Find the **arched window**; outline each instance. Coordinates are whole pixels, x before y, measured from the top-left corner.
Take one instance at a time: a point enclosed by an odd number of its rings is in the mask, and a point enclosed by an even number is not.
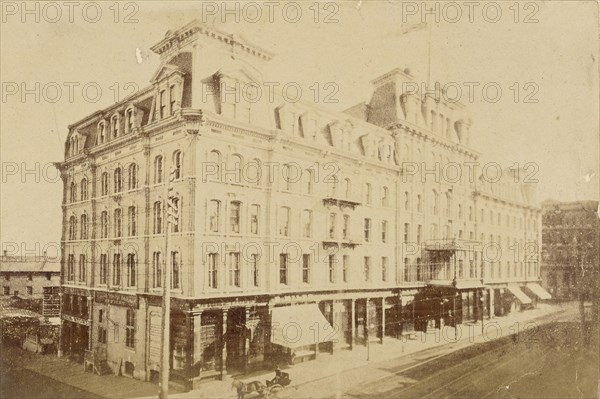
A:
[[[126,112],[126,133],[130,133],[133,131],[134,125],[134,113],[133,108],[129,108]]]
[[[101,238],[107,238],[108,236],[108,213],[107,211],[103,211],[101,212],[100,223],[100,228]]]
[[[122,212],[120,208],[116,208],[114,212],[114,237],[117,238],[122,237]]]
[[[104,196],[108,195],[109,191],[109,176],[107,172],[103,172],[101,179],[101,195]]]
[[[98,144],[101,144],[105,142],[106,138],[106,125],[104,121],[101,121],[98,125]]]
[[[136,258],[134,253],[129,253],[127,256],[127,278],[126,276],[127,282],[127,286],[130,287],[135,287],[136,283]]]
[[[242,182],[241,170],[242,166],[242,158],[239,154],[234,154],[230,156],[230,161],[226,173],[229,177],[228,182],[238,183],[238,184]]]
[[[136,207],[131,205],[128,209],[128,236],[136,236],[137,234],[137,216]]]
[[[409,192],[405,192],[404,195],[404,209],[408,211],[410,208],[410,196]]]
[[[238,201],[231,201],[230,203],[230,207],[229,211],[230,215],[230,232],[235,233],[240,233],[240,221],[241,203]]]
[[[181,179],[182,177],[182,153],[179,149],[173,153],[173,178],[176,179]]]
[[[153,207],[153,233],[156,234],[161,234],[162,232],[162,202],[160,201],[155,201]]]
[[[154,162],[154,184],[157,184],[162,183],[163,179],[163,156],[159,155],[155,157]]]
[[[182,202],[181,198],[177,197],[176,197],[172,199],[173,206],[177,211],[178,217],[173,221],[172,226],[172,232],[176,232],[176,233],[181,231],[182,215]]]
[[[84,240],[88,238],[88,229],[87,216],[86,214],[82,214],[80,218],[80,239]]]
[[[212,150],[209,154],[208,159],[206,170],[205,182],[210,176],[210,180],[217,181],[221,181],[221,169],[222,163],[221,156],[220,152],[216,150]]]
[[[72,203],[76,202],[76,186],[75,182],[71,182],[70,187],[70,202]]]
[[[111,119],[111,126],[112,138],[117,138],[119,134],[119,120],[118,115],[113,115]]]
[[[216,200],[210,200],[208,210],[209,230],[212,232],[218,232],[220,223],[220,201]]]
[[[81,201],[84,201],[88,199],[87,179],[83,178],[81,181],[80,186],[80,195]]]
[[[418,194],[417,197],[417,212],[422,212],[422,198],[420,194]]]
[[[76,218],[75,216],[71,216],[69,219],[69,224],[68,236],[69,240],[75,240],[76,238]]]
[[[120,193],[122,190],[122,169],[119,167],[115,169],[114,174],[114,193]]]
[[[127,185],[128,190],[132,190],[138,188],[138,168],[137,164],[133,163],[131,163],[128,168],[127,179]]]
[[[180,284],[181,278],[181,261],[180,252],[176,251],[171,252],[171,257],[172,275],[171,288],[176,289],[180,288],[181,282]]]

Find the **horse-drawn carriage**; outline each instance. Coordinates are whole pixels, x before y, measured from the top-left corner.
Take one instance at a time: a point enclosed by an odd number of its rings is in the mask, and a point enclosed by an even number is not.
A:
[[[264,385],[261,381],[253,381],[248,384],[236,379],[232,383],[232,388],[237,389],[238,399],[244,399],[246,395],[252,395],[259,398],[270,398],[285,387],[291,383],[291,380],[288,373],[283,372],[278,367],[275,371],[275,377],[271,380],[266,380]]]

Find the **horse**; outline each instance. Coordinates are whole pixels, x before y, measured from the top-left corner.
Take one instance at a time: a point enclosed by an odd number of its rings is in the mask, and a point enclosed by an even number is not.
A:
[[[245,394],[257,392],[261,397],[266,386],[259,381],[253,381],[249,383],[245,383],[242,381],[235,378],[232,382],[232,389],[235,388],[237,392],[238,399],[244,399]]]

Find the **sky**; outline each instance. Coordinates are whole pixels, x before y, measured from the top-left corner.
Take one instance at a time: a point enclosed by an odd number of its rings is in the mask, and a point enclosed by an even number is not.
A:
[[[591,1],[499,2],[475,2],[471,9],[463,3],[362,0],[349,2],[316,1],[259,3],[213,2],[103,2],[81,2],[71,9],[63,2],[54,2],[58,7],[32,2],[27,14],[20,2],[3,2],[0,30],[0,79],[3,83],[0,115],[0,152],[2,173],[0,234],[3,248],[22,252],[47,250],[56,252],[60,238],[62,184],[51,162],[61,161],[69,125],[147,85],[159,64],[158,56],[149,49],[170,31],[196,19],[230,33],[237,33],[275,54],[263,73],[270,81],[299,83],[307,95],[315,94],[308,87],[318,84],[320,105],[338,111],[370,99],[372,79],[394,68],[408,68],[419,82],[438,81],[448,86],[450,97],[460,96],[472,119],[472,146],[482,154],[482,161],[491,160],[506,166],[517,164],[536,171],[538,200],[549,198],[567,201],[599,198],[599,167],[598,4]],[[434,14],[421,13],[423,6],[434,9]],[[338,102],[325,102],[326,94]]]

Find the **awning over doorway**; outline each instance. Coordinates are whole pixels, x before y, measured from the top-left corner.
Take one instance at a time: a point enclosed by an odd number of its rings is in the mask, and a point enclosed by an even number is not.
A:
[[[337,336],[336,332],[321,312],[316,304],[305,304],[303,305],[297,305],[278,307],[272,308],[271,335],[271,342],[275,344],[294,349],[303,346],[312,345],[323,342],[328,342],[336,340]]]
[[[542,287],[537,283],[527,283],[526,287],[532,291],[539,299],[544,300],[550,299],[552,298],[550,294]]]
[[[507,288],[522,304],[531,304],[532,302],[530,298],[522,291],[518,285],[514,284],[509,284]]]

